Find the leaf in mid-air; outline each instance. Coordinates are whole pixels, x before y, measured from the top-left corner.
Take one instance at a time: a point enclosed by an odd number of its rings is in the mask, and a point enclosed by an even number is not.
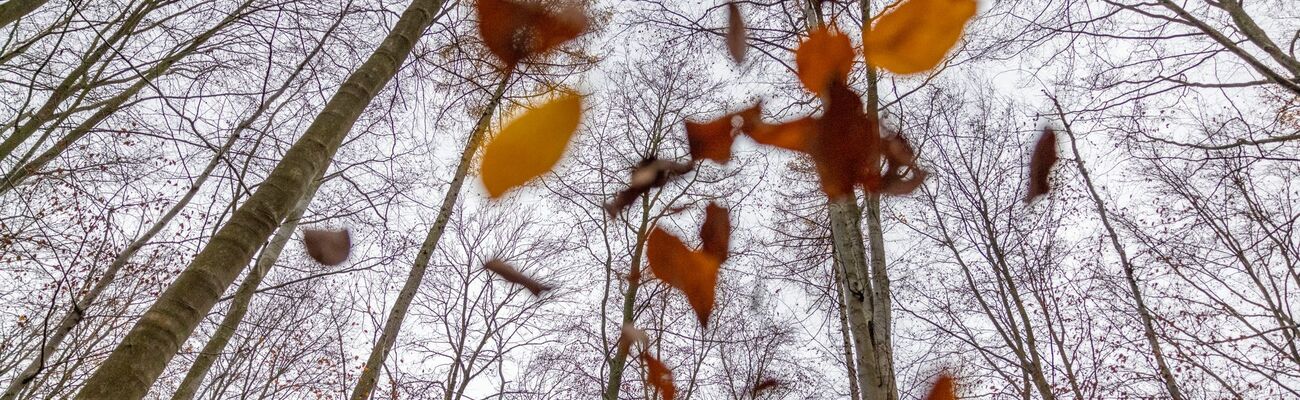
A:
[[[334,231],[305,229],[303,233],[304,246],[311,258],[324,265],[330,266],[339,264],[346,260],[350,252],[350,236],[347,230]]]
[[[718,275],[721,265],[728,257],[729,236],[731,231],[728,210],[711,203],[706,209],[706,216],[701,230],[702,248],[699,252],[688,249],[681,240],[658,227],[652,230],[647,243],[647,261],[651,270],[657,278],[682,292],[696,314],[701,326],[707,327],[714,305]]]
[[[955,379],[950,375],[946,373],[941,375],[940,375],[932,387],[929,393],[924,399],[927,400],[957,400],[955,389]]]
[[[506,65],[506,69],[511,69],[524,59],[543,54],[580,35],[586,30],[589,23],[583,10],[574,6],[570,6],[554,11],[546,9],[542,4],[534,2],[521,2],[509,0],[477,0],[477,7],[480,34],[487,48]]]
[[[604,206],[611,218],[616,216],[625,208],[630,205],[641,195],[647,193],[650,189],[663,186],[676,177],[686,173],[693,169],[692,165],[670,161],[648,158],[641,161],[632,172],[629,186],[615,195],[614,199]]]
[[[553,287],[539,282],[529,276],[522,273],[510,265],[498,259],[493,259],[484,264],[484,268],[494,273],[507,281],[523,286],[535,296],[540,296],[541,293],[553,289]]]
[[[636,327],[630,323],[624,323],[621,328],[621,333],[617,345],[623,352],[628,352],[633,344],[639,344],[643,350],[649,348],[649,338],[646,332]]]
[[[1049,128],[1045,128],[1034,147],[1029,164],[1029,179],[1027,192],[1024,202],[1031,202],[1038,197],[1046,194],[1051,190],[1050,183],[1050,177],[1051,169],[1058,160],[1056,138],[1055,132]]]
[[[641,357],[647,368],[647,381],[661,393],[663,400],[674,400],[676,389],[673,380],[673,373],[661,361],[652,356],[648,352],[642,351]]]
[[[711,160],[724,165],[730,160],[732,146],[737,129],[744,129],[744,125],[749,121],[756,121],[759,115],[760,106],[755,106],[748,109],[726,115],[711,121],[703,122],[685,121],[685,128],[691,155],[693,160]]]
[[[480,175],[485,187],[492,198],[499,197],[508,191],[550,171],[563,155],[573,134],[577,130],[582,112],[582,95],[568,93],[527,112],[510,122],[495,136],[485,149],[481,160]]]
[[[738,6],[733,1],[728,4],[728,27],[726,39],[728,50],[733,60],[738,64],[743,63],[747,47],[747,30]]]
[[[812,31],[809,36],[799,46],[796,52],[795,59],[798,76],[802,84],[810,91],[822,96],[827,95],[827,88],[835,82],[847,82],[848,76],[851,69],[855,53],[847,36],[833,28],[820,27]]]
[[[941,62],[947,53],[958,41],[966,24],[976,12],[976,0],[901,0],[875,19],[863,31],[863,43],[864,55],[868,63],[897,74],[912,74],[932,69]]]

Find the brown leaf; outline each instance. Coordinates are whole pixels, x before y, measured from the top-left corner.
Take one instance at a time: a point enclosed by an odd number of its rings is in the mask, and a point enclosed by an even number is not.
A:
[[[347,230],[334,231],[305,229],[303,233],[304,246],[311,258],[324,265],[330,266],[339,264],[346,260],[350,252],[350,236]]]
[[[625,208],[630,205],[639,197],[653,188],[664,186],[674,178],[692,170],[692,165],[670,161],[647,158],[639,163],[637,167],[633,170],[628,188],[616,194],[614,199],[604,206],[611,218],[615,217]]]
[[[1051,189],[1049,180],[1052,167],[1058,160],[1055,131],[1046,127],[1035,145],[1029,164],[1029,178],[1027,194],[1024,201],[1028,203],[1040,196],[1048,193]]]
[[[575,6],[567,6],[554,12],[536,2],[520,2],[509,0],[478,0],[477,5],[480,34],[485,44],[492,53],[505,63],[506,69],[511,69],[520,62],[531,57],[543,54],[580,35],[587,29],[589,22],[583,10]]]
[[[769,378],[764,379],[759,382],[752,388],[750,393],[752,397],[758,397],[762,392],[773,389],[781,385],[780,381],[774,378]]]
[[[854,52],[848,37],[833,28],[821,27],[811,32],[808,38],[801,43],[796,51],[795,60],[799,79],[807,89],[819,95],[826,95],[828,86],[835,82],[846,82],[853,62]]]
[[[676,389],[673,380],[673,373],[662,362],[652,356],[648,352],[642,351],[641,357],[647,368],[647,381],[661,393],[663,400],[674,400]]]
[[[717,119],[706,122],[685,121],[685,128],[690,149],[692,160],[700,160],[709,159],[721,164],[727,163],[731,156],[731,150],[737,129],[743,130],[745,125],[751,121],[757,121],[760,113],[759,105],[742,111],[725,115]],[[740,122],[739,126],[735,123]]]
[[[922,184],[928,173],[918,167],[915,163],[916,157],[915,152],[907,141],[898,133],[884,137],[882,142],[886,168],[882,174],[881,183],[877,192],[887,194],[901,195],[912,192]]]
[[[747,47],[747,30],[738,6],[733,2],[728,3],[728,27],[726,39],[729,52],[734,61],[738,64],[743,63]]]
[[[622,351],[627,352],[633,344],[639,344],[643,350],[649,347],[649,339],[647,333],[643,330],[636,328],[632,323],[624,323],[621,328],[621,333],[617,345]]]
[[[957,400],[955,389],[955,379],[951,375],[944,373],[939,376],[929,393],[925,398],[925,400]]]
[[[657,278],[682,292],[695,312],[702,327],[707,327],[714,305],[718,275],[722,263],[726,258],[730,225],[726,209],[711,204],[706,211],[706,219],[702,230],[703,251],[692,251],[685,246],[682,241],[656,226],[652,231],[647,242],[647,261],[651,270]]]
[[[520,272],[510,265],[498,259],[493,259],[484,264],[485,269],[496,274],[505,280],[523,286],[535,296],[539,296],[543,292],[548,291],[553,289],[553,287],[543,284]]]

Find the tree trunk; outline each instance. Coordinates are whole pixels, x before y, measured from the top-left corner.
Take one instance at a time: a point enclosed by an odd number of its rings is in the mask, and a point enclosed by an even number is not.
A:
[[[400,332],[401,327],[410,305],[418,291],[429,263],[453,211],[474,155],[487,129],[491,116],[500,103],[512,74],[508,71],[502,77],[486,108],[470,134],[454,175],[445,194],[435,221],[420,248],[407,279],[398,295],[386,321],[379,341],[374,345],[358,382],[351,395],[352,400],[364,400],[369,398],[376,385],[379,373]]]
[[[868,270],[866,254],[860,227],[860,212],[854,199],[850,197],[828,203],[834,254],[844,276],[842,288],[847,310],[847,319],[853,343],[853,352],[856,356],[857,384],[864,400],[890,400],[891,396],[886,382],[885,371],[878,363],[879,359],[875,328],[875,296]]]
[[[642,195],[641,219],[638,227],[636,240],[630,265],[630,272],[628,278],[628,288],[624,295],[622,314],[622,324],[633,324],[635,320],[635,301],[642,280],[641,268],[650,222],[650,207],[648,195]],[[628,356],[632,346],[617,346],[614,358],[609,360],[609,374],[603,397],[604,400],[618,400],[619,394]]]
[[[3,28],[32,12],[46,3],[49,0],[10,0],[0,5],[0,28]]]
[[[121,398],[132,399],[142,398],[201,320],[249,262],[257,248],[266,240],[287,216],[320,171],[326,168],[354,123],[373,98],[396,73],[443,4],[443,0],[415,0],[403,13],[382,43],[360,67],[349,76],[302,136],[289,150],[252,196],[241,206],[133,328],[89,379],[76,398],[83,399]]]

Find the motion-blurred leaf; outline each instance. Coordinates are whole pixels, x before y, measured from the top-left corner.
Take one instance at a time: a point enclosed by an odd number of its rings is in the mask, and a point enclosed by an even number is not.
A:
[[[1038,197],[1046,194],[1051,190],[1050,183],[1050,177],[1051,169],[1058,160],[1055,131],[1047,127],[1043,132],[1034,147],[1029,164],[1029,179],[1025,202],[1031,202]]]
[[[902,0],[885,13],[876,18],[863,32],[864,54],[867,62],[877,67],[883,68],[897,74],[912,74],[932,69],[941,62],[947,53],[958,41],[966,24],[976,12],[976,0]]]
[[[733,60],[738,64],[743,63],[747,47],[747,30],[738,6],[733,2],[728,3],[728,27],[726,39],[728,50]]]
[[[334,231],[305,229],[303,233],[304,246],[311,258],[324,265],[330,266],[339,264],[346,260],[350,252],[350,236],[347,230]]]
[[[682,292],[697,315],[701,326],[707,327],[714,305],[718,275],[722,263],[726,260],[729,243],[730,224],[727,210],[711,203],[706,210],[706,218],[701,230],[703,245],[702,251],[692,251],[685,246],[682,241],[658,227],[653,229],[647,243],[647,260],[651,270],[657,278]]]
[[[484,264],[484,268],[505,280],[523,286],[535,296],[540,296],[541,293],[553,289],[553,287],[541,283],[535,280],[531,277],[522,273],[512,266],[498,259],[493,259]]]
[[[661,361],[652,356],[648,352],[642,351],[641,357],[647,368],[647,381],[660,392],[663,400],[674,400],[676,389],[673,380],[673,373]]]
[[[812,31],[807,39],[802,42],[797,49],[795,59],[798,76],[802,84],[809,90],[819,95],[825,96],[829,85],[835,82],[846,82],[853,62],[854,52],[848,37],[840,32],[832,28],[821,27]]]
[[[480,172],[484,185],[493,199],[551,170],[564,153],[571,138],[579,124],[582,111],[582,96],[577,94],[565,94],[541,106],[526,112],[506,125],[487,146],[482,157]]]
[[[633,170],[628,188],[616,194],[614,199],[605,205],[606,210],[611,218],[616,216],[625,208],[631,204],[641,195],[656,187],[662,187],[674,178],[692,170],[692,165],[650,158],[640,162],[637,167]]]
[[[533,56],[543,54],[576,37],[586,30],[589,22],[582,9],[572,6],[555,11],[547,10],[542,4],[519,2],[508,0],[478,0],[477,5],[480,35],[489,50],[506,64],[506,68],[510,69],[523,60]]]

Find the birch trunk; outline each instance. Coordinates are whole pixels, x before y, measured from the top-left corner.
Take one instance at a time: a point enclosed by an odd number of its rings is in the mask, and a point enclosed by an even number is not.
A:
[[[392,78],[443,5],[442,0],[414,0],[379,46],[361,66],[349,76],[302,136],[289,150],[252,196],[240,207],[180,275],[149,309],[91,377],[77,395],[78,399],[124,398],[138,399],[144,396],[182,344],[251,259],[257,248],[267,240],[305,193],[313,178],[326,168],[354,123],[373,98]]]

